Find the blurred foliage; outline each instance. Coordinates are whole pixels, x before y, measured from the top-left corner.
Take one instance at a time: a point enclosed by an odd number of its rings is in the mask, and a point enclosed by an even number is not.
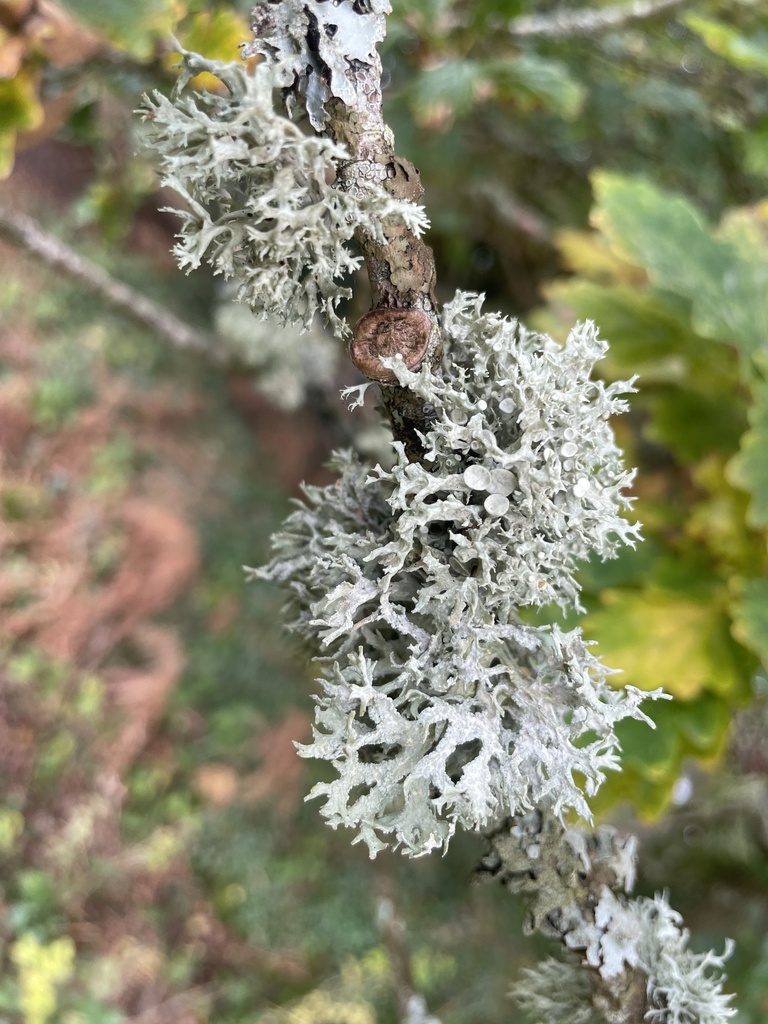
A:
[[[766,632],[767,519],[762,515],[767,447],[760,440],[768,318],[768,241],[765,203],[730,211],[715,230],[688,199],[661,190],[648,180],[601,172],[592,177],[596,202],[591,215],[594,233],[565,231],[558,238],[572,277],[547,286],[548,305],[535,319],[561,336],[574,318],[594,318],[612,344],[603,369],[609,380],[639,375],[639,392],[632,402],[637,429],[622,438],[632,463],[639,465],[636,514],[645,525],[646,551],[621,557],[618,565],[590,566],[584,580],[593,605],[584,629],[597,640],[608,663],[623,668],[622,680],[648,690],[661,684],[677,701],[654,708],[657,731],[651,738],[629,725],[620,725],[627,770],[600,793],[600,807],[607,807],[618,797],[628,797],[643,813],[656,813],[667,804],[685,758],[693,754],[708,762],[722,754],[734,710],[751,697],[753,676],[768,671]]]
[[[241,565],[258,563],[288,500],[260,431],[277,421],[282,462],[320,431],[316,421],[261,412],[255,437],[221,372],[172,353],[61,281],[5,266],[0,284],[0,340],[24,336],[32,354],[26,364],[0,350],[0,419],[5,455],[0,491],[3,542],[0,707],[0,1017],[15,1024],[117,1024],[160,1005],[167,1022],[395,1022],[403,966],[443,1024],[506,1021],[509,964],[537,954],[519,940],[522,910],[489,890],[465,891],[477,848],[464,836],[443,860],[408,864],[381,857],[374,868],[300,801],[313,781],[290,743],[307,732],[310,684],[277,630],[274,596],[265,586],[243,587]],[[612,346],[602,368],[608,380],[640,375],[632,413],[616,426],[629,462],[638,465],[636,512],[647,539],[637,552],[583,568],[587,631],[622,680],[648,689],[662,684],[677,700],[653,707],[657,730],[622,726],[626,770],[606,784],[597,811],[616,813],[621,800],[648,819],[643,860],[646,891],[667,887],[706,946],[731,933],[739,940],[731,971],[741,1024],[761,1024],[767,1017],[766,720],[758,695],[768,684],[768,7],[752,0],[695,0],[671,14],[580,37],[516,36],[514,18],[583,7],[577,0],[397,0],[383,49],[386,111],[402,152],[422,169],[443,298],[457,287],[487,291],[489,302],[561,337],[576,317],[594,319]],[[234,60],[247,31],[249,0],[68,0],[62,5],[0,0],[0,177],[52,137],[91,168],[61,227],[116,274],[204,327],[215,320],[215,289],[127,255],[140,211],[157,206],[155,171],[136,147],[135,109],[141,92],[174,84],[172,35],[210,57]],[[139,748],[110,776],[108,756],[137,724],[115,700],[121,682],[161,677],[146,636],[100,615],[98,606],[122,587],[138,548],[122,511],[141,499],[182,520],[199,559],[158,604],[138,608],[141,626],[175,639],[180,658]],[[37,618],[56,564],[92,596],[90,648],[58,655]],[[406,916],[405,950],[389,946],[379,924],[383,899]],[[67,523],[79,553],[56,547]],[[165,563],[164,541],[139,571]]]
[[[678,17],[664,16],[599,33],[555,39],[514,36],[509,27],[515,17],[541,10],[542,4],[515,0],[498,4],[463,0],[397,1],[384,59],[391,81],[387,111],[400,144],[422,171],[440,256],[442,285],[504,291],[513,313],[533,305],[539,285],[555,270],[557,259],[551,247],[554,231],[584,222],[591,202],[590,175],[597,168],[651,176],[662,187],[683,191],[715,216],[727,205],[759,199],[768,179],[768,84],[761,63],[768,51],[768,11],[762,3],[699,0]],[[545,6],[548,13],[586,7],[597,10],[602,6],[564,3]]]

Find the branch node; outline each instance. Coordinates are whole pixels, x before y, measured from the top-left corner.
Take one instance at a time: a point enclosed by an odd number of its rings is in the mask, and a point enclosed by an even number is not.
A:
[[[357,323],[349,349],[350,358],[360,372],[370,379],[382,384],[397,384],[397,377],[393,370],[384,364],[383,360],[400,357],[407,368],[413,371],[420,366],[429,350],[434,321],[425,313],[416,309],[401,309],[379,308],[369,312]]]

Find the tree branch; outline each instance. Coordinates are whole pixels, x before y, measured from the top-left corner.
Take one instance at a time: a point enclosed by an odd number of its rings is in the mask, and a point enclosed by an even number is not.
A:
[[[668,14],[688,4],[692,0],[635,0],[631,2],[595,10],[587,8],[546,14],[523,16],[513,19],[508,25],[508,32],[515,38],[534,38],[565,39],[577,37],[588,37],[626,26],[635,22],[650,20]]]
[[[386,4],[373,0],[359,4],[324,5],[296,0],[283,0],[281,4],[257,3],[253,11],[254,50],[273,60],[287,59],[295,64],[293,81],[286,91],[289,107],[299,101],[306,107],[312,124],[346,148],[352,158],[337,170],[336,187],[353,195],[364,194],[371,182],[381,185],[396,199],[418,202],[423,194],[418,171],[411,162],[395,154],[393,133],[382,118],[381,63],[375,44],[384,37]],[[360,372],[381,386],[384,404],[392,421],[395,438],[403,442],[410,458],[418,459],[423,449],[418,434],[430,428],[430,410],[410,390],[400,387],[393,372],[381,360],[400,356],[410,369],[437,364],[442,349],[435,290],[435,267],[433,253],[423,240],[402,224],[383,224],[384,243],[371,230],[359,229],[355,236],[363,254],[373,295],[373,309],[357,324],[349,353]],[[301,61],[296,60],[295,48],[301,50]]]
[[[527,915],[524,929],[527,934],[538,932],[560,941],[572,953],[578,954],[588,973],[592,1005],[603,1013],[608,1024],[643,1024],[648,1006],[646,998],[648,977],[639,965],[622,959],[612,962],[614,940],[610,933],[613,922],[600,920],[599,911],[606,898],[633,888],[636,840],[631,836],[622,838],[611,828],[603,826],[590,833],[566,830],[554,815],[538,810],[513,818],[489,838],[489,851],[478,867],[478,877],[498,880],[513,892],[522,894],[527,904]]]
[[[11,242],[49,267],[62,273],[91,292],[100,296],[116,309],[140,326],[148,329],[176,348],[201,352],[213,359],[220,357],[216,339],[190,325],[139,292],[117,280],[95,263],[78,253],[65,243],[48,232],[31,217],[0,204],[0,236]]]

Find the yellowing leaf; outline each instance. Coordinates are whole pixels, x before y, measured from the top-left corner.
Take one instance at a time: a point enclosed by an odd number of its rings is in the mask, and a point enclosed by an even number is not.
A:
[[[557,247],[563,256],[566,267],[576,273],[581,274],[593,281],[615,284],[644,284],[647,280],[646,274],[635,265],[625,260],[607,242],[599,233],[569,229],[563,229],[556,234],[555,239]]]
[[[597,818],[604,817],[620,803],[626,802],[631,805],[633,813],[645,820],[652,820],[660,816],[670,804],[672,789],[678,773],[674,772],[658,781],[651,781],[625,763],[620,773],[611,773],[596,796],[590,800],[590,807]]]
[[[203,55],[207,58],[233,62],[239,58],[239,45],[250,37],[249,26],[245,18],[231,11],[219,9],[214,11],[202,11],[185,20],[182,26],[176,27],[176,36],[186,49]],[[204,71],[191,80],[191,85],[198,90],[214,91],[221,88],[218,78]],[[180,53],[176,52],[168,55],[165,61],[166,67],[173,68],[180,59]]]
[[[24,69],[9,80],[0,80],[0,178],[7,177],[13,166],[15,136],[17,132],[36,128],[43,121],[44,111],[37,92],[37,75],[29,70]]]
[[[101,33],[115,46],[127,51],[140,61],[147,61],[153,58],[161,45],[171,37],[175,25],[184,12],[180,0],[131,0],[130,4],[122,0],[67,0],[68,9],[89,26]]]
[[[583,625],[587,635],[598,640],[601,654],[607,664],[622,669],[621,683],[632,684],[645,691],[660,687],[680,700],[692,700],[705,689],[724,695],[738,688],[740,676],[728,630],[729,622],[717,599],[698,600],[654,588],[637,592],[609,590],[602,595],[603,607],[589,616]]]
[[[734,585],[735,599],[731,607],[733,618],[733,635],[757,655],[764,666],[768,669],[768,578],[756,578],[747,580],[738,580]]]
[[[658,287],[690,300],[692,307],[692,324],[697,334],[733,345],[743,353],[752,353],[762,348],[768,335],[768,248],[745,257],[742,241],[734,239],[732,230],[719,238],[695,206],[682,196],[663,192],[647,179],[634,179],[607,172],[597,172],[592,179],[597,202],[592,219],[619,252],[645,269],[651,281]]]
[[[726,477],[722,458],[712,455],[700,463],[694,470],[693,478],[698,487],[707,492],[707,497],[694,506],[685,525],[685,533],[700,546],[706,547],[716,558],[731,568],[751,574],[765,559],[765,543],[747,528],[745,520],[748,499],[745,494],[731,486]]]
[[[728,479],[735,486],[749,493],[752,499],[748,514],[748,518],[751,524],[757,527],[768,527],[768,381],[761,381],[754,386],[754,401],[748,412],[751,428],[742,437],[740,450],[728,465]]]
[[[723,57],[736,67],[745,71],[755,71],[768,75],[768,45],[757,40],[748,38],[732,27],[720,22],[695,13],[690,13],[682,18],[686,25],[701,38],[706,46],[713,52]]]
[[[712,766],[721,759],[727,746],[732,702],[705,692],[693,701],[659,702],[650,710],[657,728],[651,733],[635,720],[624,720],[616,725],[622,748],[622,770],[620,774],[611,774],[596,797],[589,802],[596,814],[603,814],[622,801],[626,801],[644,818],[654,818],[664,811],[670,803],[673,787],[681,772],[685,759],[694,755],[699,765]]]

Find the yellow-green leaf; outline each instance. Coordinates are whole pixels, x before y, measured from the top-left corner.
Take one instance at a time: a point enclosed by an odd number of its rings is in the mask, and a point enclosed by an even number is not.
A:
[[[689,299],[692,304],[692,324],[697,333],[732,345],[744,353],[753,353],[763,347],[768,336],[768,246],[759,255],[752,251],[749,259],[731,233],[718,238],[698,210],[682,196],[664,193],[648,180],[628,178],[608,172],[598,172],[592,177],[597,203],[593,213],[594,223],[623,255],[645,269],[651,280],[658,287]]]
[[[768,39],[748,38],[731,26],[695,13],[690,13],[682,18],[686,25],[701,38],[705,45],[713,52],[729,61],[734,66],[745,71],[755,71],[764,75],[768,73]]]
[[[180,0],[131,0],[130,4],[122,0],[67,0],[66,5],[79,19],[103,35],[115,46],[127,51],[140,61],[148,61],[156,54],[159,44],[169,39],[177,22],[184,15],[184,7]]]
[[[728,468],[728,479],[735,486],[749,493],[752,499],[748,513],[748,520],[756,527],[768,527],[768,381],[761,381],[753,387],[754,401],[748,413],[751,428],[742,436],[740,452],[730,461]]]
[[[0,178],[7,177],[13,166],[16,133],[20,131],[28,131],[38,127],[42,122],[44,114],[37,90],[37,76],[33,71],[23,68],[12,78],[0,81]]]
[[[250,37],[249,27],[246,19],[232,11],[223,9],[200,11],[184,21],[176,30],[176,36],[186,49],[203,55],[207,58],[225,61],[237,61],[240,55],[239,45]],[[220,87],[220,82],[211,74],[204,72],[192,78],[190,83],[194,89],[212,91]],[[180,53],[176,52],[168,56],[166,63],[170,68],[180,61]]]
[[[729,634],[729,621],[713,594],[704,600],[650,587],[640,591],[607,590],[602,596],[602,607],[587,617],[584,625],[585,633],[598,641],[601,655],[607,664],[622,670],[621,682],[649,690],[660,687],[680,700],[692,700],[704,690],[726,695],[739,687],[740,673]]]

